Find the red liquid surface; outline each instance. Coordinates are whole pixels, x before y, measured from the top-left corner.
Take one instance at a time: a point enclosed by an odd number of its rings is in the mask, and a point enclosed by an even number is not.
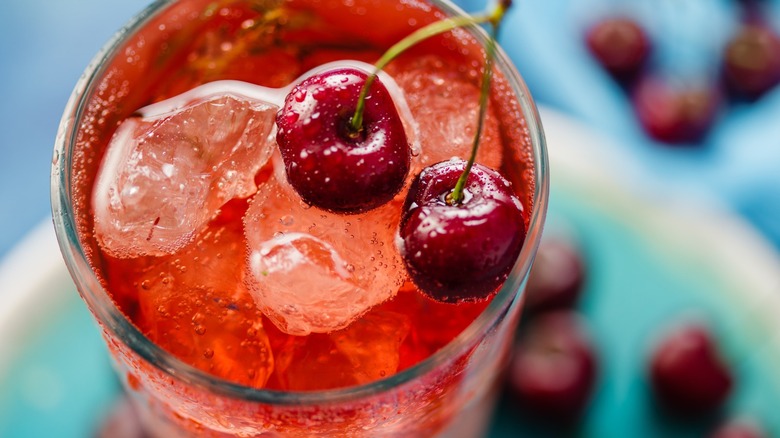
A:
[[[283,87],[314,66],[334,60],[351,59],[374,62],[388,46],[420,26],[441,16],[421,8],[386,2],[358,1],[346,10],[339,2],[221,2],[183,2],[161,33],[158,23],[153,22],[125,47],[126,60],[118,58],[110,66],[87,111],[91,115],[110,114],[82,127],[74,161],[77,171],[75,206],[81,236],[94,268],[119,308],[150,340],[190,365],[229,381],[253,387],[286,390],[318,390],[363,384],[393,375],[418,363],[449,343],[482,312],[488,303],[442,304],[426,298],[408,281],[402,284],[394,298],[374,307],[343,330],[300,336],[286,335],[259,311],[246,284],[247,247],[243,219],[249,199],[232,199],[184,248],[169,256],[117,259],[104,252],[94,240],[89,194],[101,156],[118,123],[141,106],[169,98],[203,83],[221,79],[236,79],[270,87]],[[476,118],[482,50],[462,32],[430,39],[401,57],[387,69],[403,91],[413,115],[422,126],[437,113],[445,121],[456,111],[473,114],[473,124],[421,131],[422,166],[456,155],[467,158]],[[531,192],[530,143],[513,94],[499,74],[493,87],[492,101],[478,160],[501,170],[512,180],[529,216]],[[270,161],[254,179],[261,184],[274,175]],[[398,275],[398,266],[388,266],[388,275]],[[384,227],[394,231],[397,223]]]

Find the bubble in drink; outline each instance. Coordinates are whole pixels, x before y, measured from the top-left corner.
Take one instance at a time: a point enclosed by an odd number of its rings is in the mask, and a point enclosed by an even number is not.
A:
[[[273,354],[263,324],[262,314],[256,307],[244,284],[245,269],[234,261],[243,259],[246,249],[240,224],[227,224],[219,226],[211,226],[176,254],[160,257],[151,257],[122,261],[136,264],[136,269],[142,273],[136,282],[139,316],[136,321],[140,329],[155,343],[193,366],[220,377],[253,387],[264,387],[274,368]]]
[[[397,203],[392,202],[360,216],[344,216],[306,206],[286,182],[281,182],[277,171],[277,176],[272,178],[261,187],[253,199],[245,217],[245,232],[250,251],[249,259],[250,289],[259,308],[283,331],[289,334],[327,333],[344,328],[370,308],[392,297],[405,279],[400,258],[393,242],[396,225],[401,208]]]
[[[330,335],[339,352],[348,358],[352,366],[357,383],[362,384],[378,380],[395,373],[399,369],[400,351],[402,343],[410,331],[410,317],[404,314],[385,311],[377,311],[368,314],[345,329]]]
[[[402,344],[410,332],[410,319],[408,315],[384,310],[373,310],[346,328],[326,335],[317,334],[306,337],[289,336],[284,344],[275,349],[276,361],[276,372],[281,388],[285,390],[299,390],[328,389],[363,384],[381,379],[396,373],[399,369]]]
[[[414,160],[411,174],[415,175],[427,165],[457,157],[465,158],[470,155],[476,130],[480,90],[479,86],[463,72],[438,57],[427,56],[409,60],[399,60],[389,65],[387,70],[403,90],[413,118],[419,121],[421,156]],[[502,158],[501,148],[492,145],[500,145],[501,139],[497,119],[489,105],[488,112],[482,131],[477,161],[489,167],[496,169],[500,167]]]
[[[118,258],[170,254],[187,244],[202,226],[218,212],[220,207],[232,199],[250,197],[256,190],[254,175],[268,160],[275,144],[270,136],[277,107],[264,101],[223,90],[219,95],[209,94],[208,90],[219,91],[220,85],[213,85],[142,109],[138,117],[129,118],[119,126],[110,143],[98,175],[93,195],[95,215],[95,233],[105,252]]]

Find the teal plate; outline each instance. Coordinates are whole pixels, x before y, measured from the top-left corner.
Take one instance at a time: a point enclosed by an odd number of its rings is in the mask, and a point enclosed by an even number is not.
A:
[[[554,112],[542,111],[551,157],[551,199],[547,233],[565,233],[577,239],[586,254],[589,274],[581,307],[598,346],[601,366],[600,380],[586,415],[577,430],[562,436],[606,438],[702,437],[720,420],[718,416],[691,424],[670,421],[655,409],[645,377],[645,364],[649,349],[661,331],[677,319],[693,316],[711,323],[736,374],[736,388],[721,415],[748,415],[762,421],[770,431],[780,431],[780,417],[774,414],[780,403],[780,271],[780,257],[743,221],[709,205],[693,205],[690,198],[680,199],[643,182],[641,166],[580,125]],[[50,224],[41,224],[0,266],[0,289],[3,293],[3,304],[0,308],[0,437],[90,437],[120,392],[99,333],[63,267]],[[490,437],[556,437],[562,434],[528,423],[506,401],[499,406]]]

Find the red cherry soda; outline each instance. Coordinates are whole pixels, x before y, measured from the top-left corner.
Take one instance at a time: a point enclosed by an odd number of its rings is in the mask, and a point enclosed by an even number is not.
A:
[[[66,149],[54,159],[63,189],[55,197],[55,210],[67,208],[69,219],[55,219],[66,258],[80,292],[98,320],[118,370],[149,434],[156,436],[433,436],[465,436],[484,427],[497,375],[505,363],[508,344],[517,321],[521,287],[537,244],[546,203],[546,181],[541,134],[530,97],[505,59],[499,59],[477,161],[498,171],[510,181],[524,208],[524,225],[530,232],[508,283],[485,300],[455,304],[433,301],[417,290],[404,271],[395,243],[403,200],[409,183],[389,203],[369,212],[345,216],[303,205],[285,185],[283,169],[275,153],[249,176],[250,192],[225,200],[171,250],[138,255],[112,251],[102,236],[94,193],[109,145],[122,123],[204,84],[228,80],[273,90],[284,89],[314,68],[333,62],[374,63],[388,47],[419,27],[453,14],[451,7],[443,3],[317,0],[183,0],[160,3],[143,13],[108,48],[74,94],[58,140]],[[476,125],[484,41],[463,29],[428,39],[403,54],[385,70],[403,107],[414,153],[409,181],[424,167],[452,157],[468,157]],[[267,279],[251,272],[251,244],[257,229],[264,239],[292,232],[307,232],[337,248],[356,252],[343,263],[348,281],[365,290],[381,283],[388,296],[333,328],[302,333],[290,329],[276,310],[257,305],[256,290]],[[317,290],[322,280],[313,274],[304,287]],[[372,272],[367,283],[351,270]],[[181,122],[163,116],[153,125]],[[297,249],[317,259],[317,248]],[[191,127],[175,125],[185,136]],[[290,281],[304,281],[299,271]]]

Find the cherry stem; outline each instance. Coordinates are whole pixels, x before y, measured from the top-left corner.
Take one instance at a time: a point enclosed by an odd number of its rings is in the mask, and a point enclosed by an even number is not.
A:
[[[511,2],[500,2],[493,14],[490,22],[491,26],[490,36],[487,44],[485,58],[485,65],[482,78],[479,105],[479,111],[476,129],[472,144],[471,154],[464,170],[460,176],[451,194],[447,197],[447,201],[452,205],[459,205],[462,201],[464,197],[463,191],[468,177],[475,161],[477,154],[488,106],[488,102],[493,70],[493,65],[496,49],[496,43],[498,32],[504,13]]]
[[[374,72],[368,77],[360,92],[355,112],[349,126],[352,135],[357,136],[363,128],[363,116],[366,97],[369,89],[379,72],[388,64],[407,49],[420,42],[434,36],[457,28],[488,23],[492,23],[493,34],[487,47],[489,63],[492,64],[492,59],[495,48],[495,35],[500,21],[512,1],[502,0],[491,13],[474,16],[457,16],[431,23],[417,30],[389,48],[375,64]],[[480,110],[480,121],[478,129],[478,134],[482,123],[484,111]],[[487,99],[481,97],[481,102]],[[485,87],[483,82],[483,95]],[[485,70],[490,71],[491,67]],[[490,74],[487,74],[489,80]]]

